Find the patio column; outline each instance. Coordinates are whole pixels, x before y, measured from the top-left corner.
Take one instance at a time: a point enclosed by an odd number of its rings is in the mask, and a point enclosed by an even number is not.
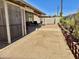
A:
[[[25,10],[21,9],[21,13],[22,25],[22,36],[26,35],[23,33],[25,32],[24,25],[24,15],[23,11]]]
[[[5,15],[6,23],[7,34],[8,40],[9,45],[11,42],[11,38],[10,31],[9,20],[8,9],[7,5],[6,0],[3,0],[4,4]]]
[[[24,12],[24,23],[25,35],[27,34],[26,25],[26,21],[25,10],[24,10],[23,14]]]
[[[26,27],[26,18],[25,13],[25,9],[21,8],[21,12],[22,22],[22,34],[23,36],[27,34]]]

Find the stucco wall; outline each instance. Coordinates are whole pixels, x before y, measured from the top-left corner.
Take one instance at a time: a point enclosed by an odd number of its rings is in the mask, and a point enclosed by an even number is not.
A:
[[[38,21],[36,22],[40,23],[40,17],[39,17],[36,15],[34,15],[34,21]]]

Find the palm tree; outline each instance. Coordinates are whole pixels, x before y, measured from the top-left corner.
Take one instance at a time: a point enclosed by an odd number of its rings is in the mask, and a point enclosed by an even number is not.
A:
[[[60,15],[62,18],[63,10],[63,0],[59,0],[61,1],[60,4]]]

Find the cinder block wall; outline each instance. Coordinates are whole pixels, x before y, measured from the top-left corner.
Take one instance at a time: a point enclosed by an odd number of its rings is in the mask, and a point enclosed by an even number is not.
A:
[[[46,17],[42,18],[41,19],[43,23],[43,24],[47,25],[52,24],[58,24],[60,21],[60,17],[54,17],[46,18],[48,17],[44,18]]]

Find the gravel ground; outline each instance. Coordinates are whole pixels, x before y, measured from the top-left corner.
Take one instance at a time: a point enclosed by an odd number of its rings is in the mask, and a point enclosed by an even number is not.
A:
[[[75,59],[70,50],[65,41],[65,39],[60,29],[57,25],[46,25],[48,26],[43,26],[39,29],[38,29],[34,32],[17,41],[6,47],[2,49],[1,48],[0,55],[0,59]]]

